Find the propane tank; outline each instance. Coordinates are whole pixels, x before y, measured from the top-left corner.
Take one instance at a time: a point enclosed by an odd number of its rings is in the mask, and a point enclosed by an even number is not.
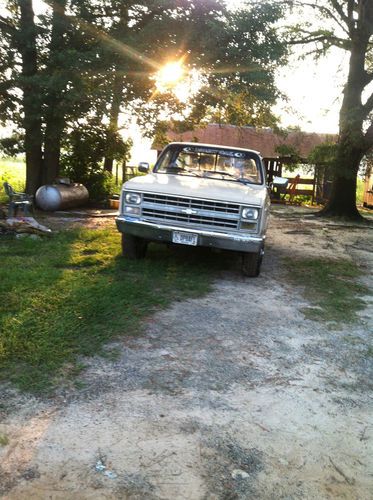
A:
[[[49,211],[61,210],[76,207],[84,204],[88,201],[89,195],[87,188],[84,185],[76,183],[69,184],[57,184],[41,186],[37,191],[35,197],[36,203],[42,210]]]

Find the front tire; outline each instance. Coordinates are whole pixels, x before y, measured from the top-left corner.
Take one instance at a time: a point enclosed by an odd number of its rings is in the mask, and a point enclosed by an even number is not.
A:
[[[122,244],[122,255],[127,258],[132,259],[143,259],[146,255],[147,248],[148,242],[142,238],[138,237],[128,234],[122,233],[121,246]]]
[[[253,253],[243,253],[242,258],[242,267],[241,267],[243,275],[249,277],[258,277],[260,273],[262,261],[264,253],[264,249],[262,247],[259,252]]]

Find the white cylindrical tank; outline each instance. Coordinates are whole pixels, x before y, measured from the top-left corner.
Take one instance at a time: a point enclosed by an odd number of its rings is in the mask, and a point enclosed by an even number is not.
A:
[[[62,210],[64,209],[76,207],[82,205],[88,201],[89,195],[88,191],[84,185],[71,183],[73,184],[57,184],[41,186],[36,192],[35,199],[37,206],[43,210],[48,211]]]

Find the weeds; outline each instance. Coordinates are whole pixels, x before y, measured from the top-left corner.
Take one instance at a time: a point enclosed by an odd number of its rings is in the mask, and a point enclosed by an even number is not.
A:
[[[9,442],[9,440],[7,436],[3,434],[0,433],[0,446],[6,446]]]

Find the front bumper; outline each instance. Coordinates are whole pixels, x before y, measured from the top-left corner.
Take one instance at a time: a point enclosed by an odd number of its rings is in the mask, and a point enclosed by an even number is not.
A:
[[[265,236],[260,236],[244,234],[233,234],[197,229],[192,229],[166,225],[162,225],[122,216],[117,216],[116,221],[117,227],[120,232],[132,235],[156,242],[172,243],[172,235],[173,231],[192,233],[198,235],[198,246],[210,247],[243,252],[259,252],[264,244]]]

